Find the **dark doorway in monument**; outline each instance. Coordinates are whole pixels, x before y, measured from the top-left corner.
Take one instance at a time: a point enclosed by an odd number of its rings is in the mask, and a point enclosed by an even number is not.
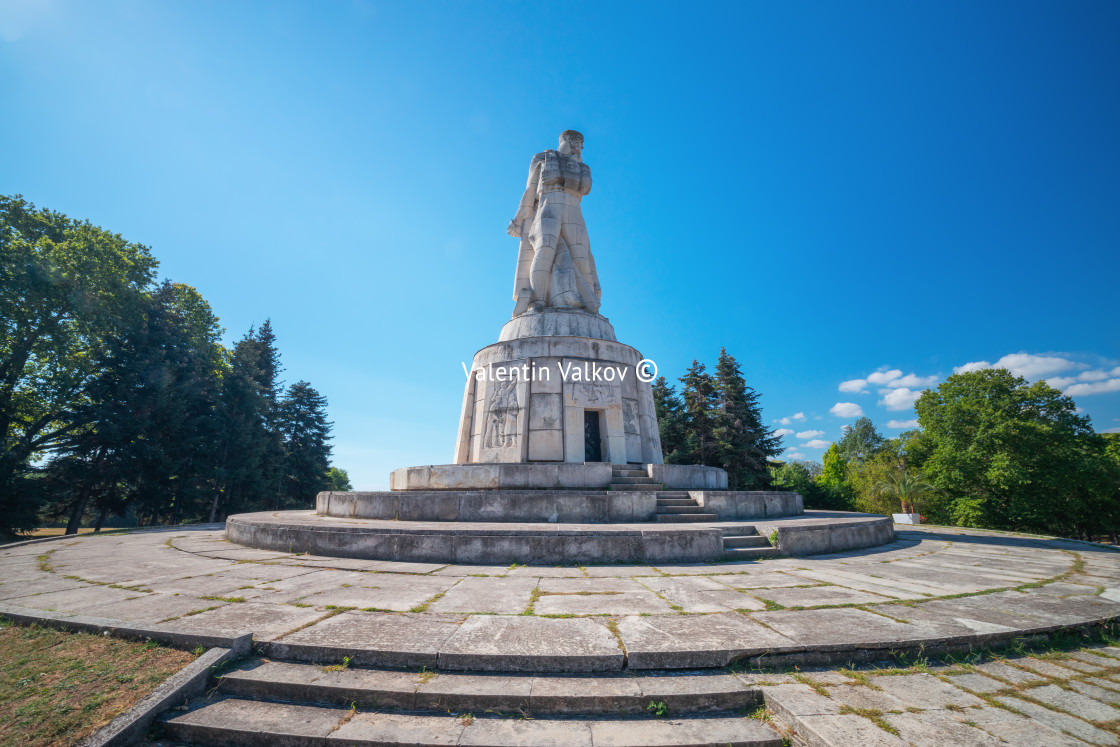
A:
[[[600,419],[601,421],[601,411],[584,410],[585,428],[585,462],[602,462],[603,458]]]

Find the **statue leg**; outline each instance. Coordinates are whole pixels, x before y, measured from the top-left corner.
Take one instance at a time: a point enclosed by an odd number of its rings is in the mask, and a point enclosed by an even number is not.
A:
[[[581,215],[574,215],[575,220],[567,221],[563,226],[561,234],[569,249],[573,264],[581,275],[584,282],[594,297],[584,299],[585,304],[590,311],[597,312],[599,308],[601,293],[595,265],[590,251],[588,235]]]
[[[530,233],[530,238],[535,250],[529,273],[530,285],[532,289],[534,302],[544,305],[548,304],[548,295],[553,263],[561,230],[561,217],[557,212],[557,207],[546,203],[539,208]]]

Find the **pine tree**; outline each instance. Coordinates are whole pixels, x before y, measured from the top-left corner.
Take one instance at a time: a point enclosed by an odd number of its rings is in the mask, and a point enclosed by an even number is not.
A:
[[[277,394],[279,390],[278,376],[281,369],[270,322],[266,321],[259,330],[252,328],[235,346],[231,356],[229,370],[223,380],[219,409],[221,436],[216,471],[216,481],[209,514],[211,523],[219,517],[219,507],[224,507],[224,513],[265,509],[278,503],[282,491],[283,447],[276,421],[278,413]]]
[[[674,387],[668,384],[664,376],[660,376],[653,382],[652,389],[655,412],[658,424],[664,462],[668,464],[678,464],[687,463],[686,442],[686,430],[687,426],[684,410],[684,404]]]
[[[719,451],[714,432],[717,411],[715,378],[706,371],[706,367],[695,359],[684,376],[680,377],[686,426],[686,437],[683,451],[687,456],[686,463],[711,466],[718,466],[719,458]]]
[[[284,449],[284,466],[282,507],[303,508],[313,505],[317,493],[331,488],[329,457],[332,449],[328,443],[332,424],[326,420],[327,399],[303,380],[290,387],[279,408],[278,423]]]
[[[764,426],[758,392],[746,385],[739,363],[722,347],[714,376],[717,407],[714,431],[720,465],[727,471],[730,489],[757,489],[767,486],[770,478],[768,461],[781,453],[781,438]]]

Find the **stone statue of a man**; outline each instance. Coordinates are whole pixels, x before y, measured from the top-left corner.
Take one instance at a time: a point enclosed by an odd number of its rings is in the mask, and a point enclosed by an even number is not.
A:
[[[521,239],[514,291],[514,317],[531,310],[541,311],[547,308],[580,308],[597,314],[601,300],[601,291],[581,210],[581,198],[590,192],[592,184],[590,168],[582,162],[583,135],[573,129],[561,133],[558,149],[541,152],[532,158],[527,185],[519,207],[507,230],[510,235]]]

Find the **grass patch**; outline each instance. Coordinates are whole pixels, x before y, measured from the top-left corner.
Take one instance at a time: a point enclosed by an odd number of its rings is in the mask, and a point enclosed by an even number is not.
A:
[[[226,597],[214,595],[205,595],[198,597],[201,599],[231,603],[243,603],[247,600],[243,597]]]
[[[152,642],[140,642],[83,633],[68,633],[38,626],[20,627],[0,619],[0,747],[38,747],[47,745],[76,744],[138,701],[195,658],[193,653],[167,648]]]
[[[869,720],[882,730],[897,736],[898,731],[882,718],[883,712],[877,709],[870,709],[854,708],[848,705],[843,705],[840,709],[840,714],[852,714],[861,716]]]

